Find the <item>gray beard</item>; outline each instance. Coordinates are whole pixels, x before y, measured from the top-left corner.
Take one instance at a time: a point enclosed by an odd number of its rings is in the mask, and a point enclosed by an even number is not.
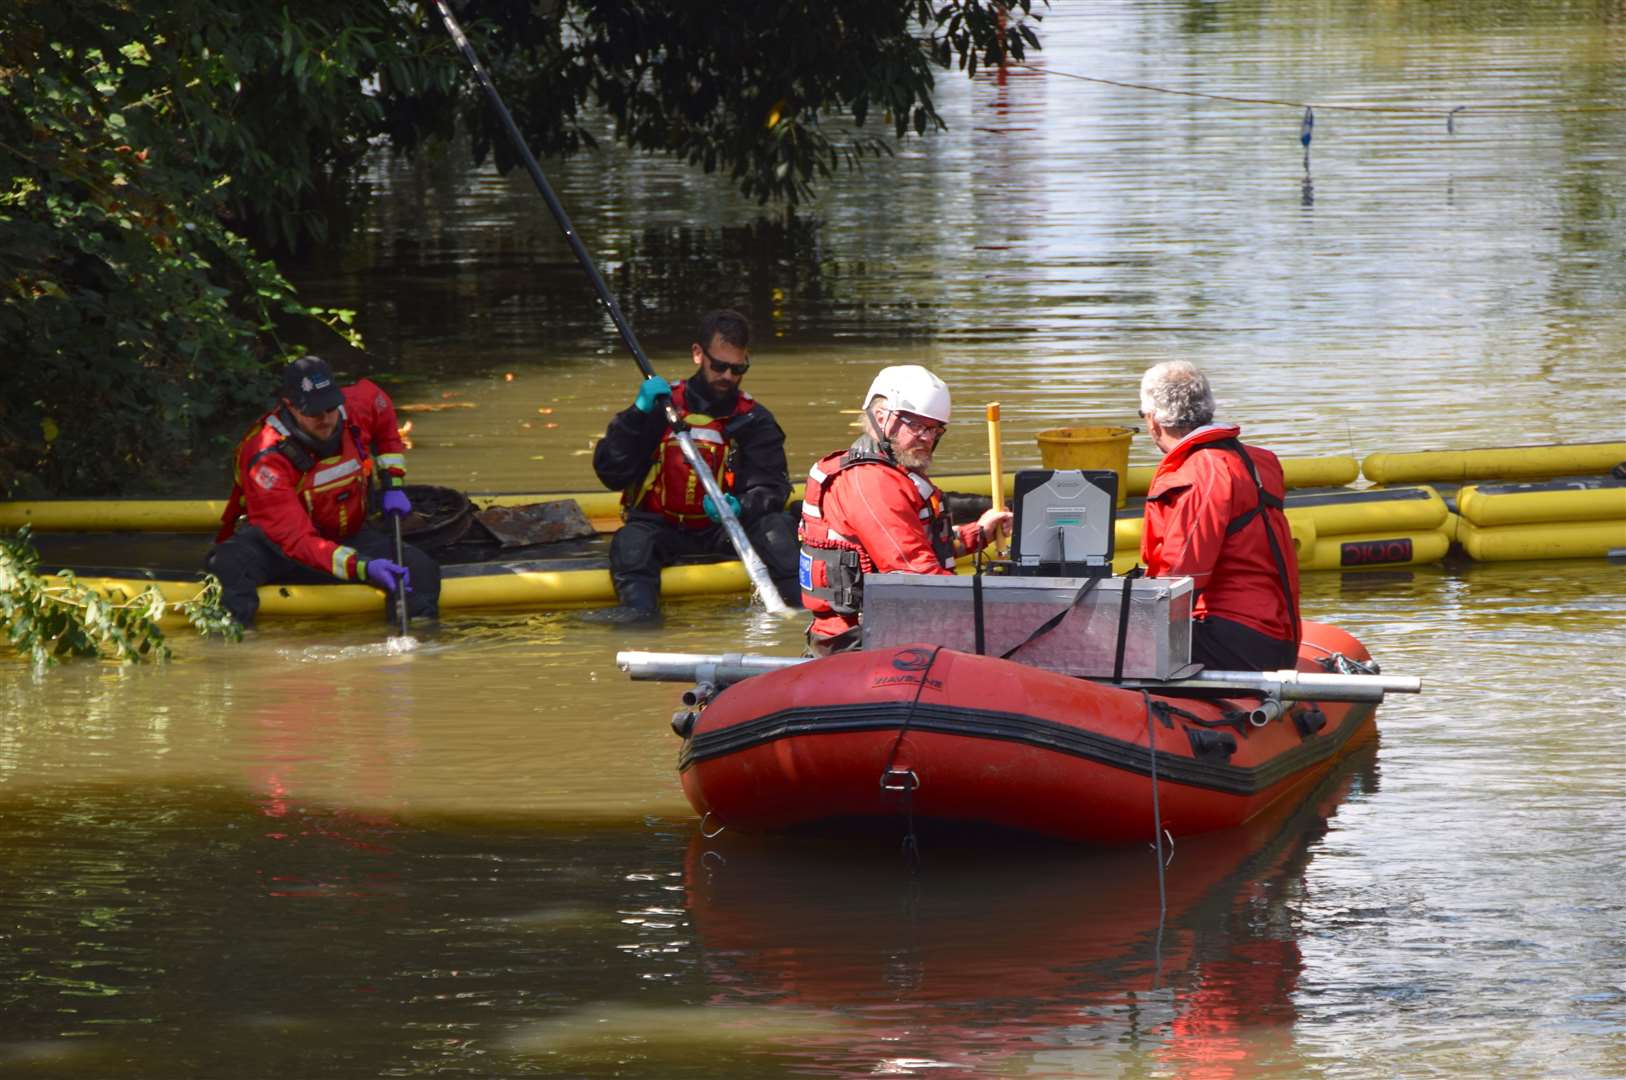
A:
[[[928,475],[934,450],[920,450],[906,451],[898,450],[894,443],[894,456],[898,463],[906,468],[924,475]]]

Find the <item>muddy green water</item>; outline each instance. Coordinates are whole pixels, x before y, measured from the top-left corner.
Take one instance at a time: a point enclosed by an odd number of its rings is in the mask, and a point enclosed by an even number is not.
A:
[[[927,850],[913,873],[887,838],[871,853],[703,838],[679,788],[669,717],[678,687],[628,683],[611,662],[617,648],[796,652],[799,633],[729,599],[671,604],[661,630],[636,632],[563,613],[448,617],[411,655],[388,655],[373,621],[273,622],[240,647],[180,639],[167,667],[0,668],[0,1075],[92,1077],[673,1076],[1626,1076],[1626,755],[1617,731],[1626,703],[1626,568],[1600,560],[1305,577],[1304,610],[1360,636],[1390,672],[1423,675],[1429,692],[1380,707],[1381,740],[1292,812],[1175,848],[1162,918],[1152,855]],[[1148,362],[1184,355],[1212,371],[1225,415],[1286,455],[1626,438],[1626,22],[1609,3],[1136,4],[1064,2],[1052,9],[1039,73],[942,84],[950,131],[827,191],[807,220],[788,228],[677,165],[610,154],[548,168],[659,368],[680,373],[694,315],[716,302],[748,307],[761,333],[749,385],[782,419],[795,468],[845,441],[861,388],[885,362],[931,363],[974,415],[943,446],[945,471],[981,467],[980,402],[1004,402],[1008,463],[1036,463],[1033,433],[1062,422],[1133,423],[1136,377]],[[313,298],[356,306],[374,355],[344,363],[380,375],[414,411],[413,478],[478,490],[587,489],[591,440],[631,395],[630,365],[525,181],[449,163],[376,163],[379,200],[363,242],[303,278]],[[1295,108],[1231,104],[1082,82],[1064,74],[1318,105],[1307,185]],[[1430,115],[1332,110],[1338,105],[1429,107]]]

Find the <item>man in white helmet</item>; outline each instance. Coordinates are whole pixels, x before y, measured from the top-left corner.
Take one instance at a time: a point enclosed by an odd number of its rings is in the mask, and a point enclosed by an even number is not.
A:
[[[886,367],[874,379],[863,401],[864,434],[849,448],[824,457],[809,471],[799,532],[802,543],[800,578],[804,605],[815,614],[807,637],[816,656],[858,646],[863,574],[871,572],[951,573],[955,558],[980,549],[1011,526],[1011,512],[988,510],[975,524],[953,527],[938,488],[926,477],[932,457],[951,417],[951,396],[944,382],[918,364]]]

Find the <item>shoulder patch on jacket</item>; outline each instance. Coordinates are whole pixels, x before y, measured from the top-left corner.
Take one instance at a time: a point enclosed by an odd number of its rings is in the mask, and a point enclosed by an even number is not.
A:
[[[253,477],[260,487],[266,490],[276,489],[279,481],[278,474],[268,464],[261,464],[254,469]]]

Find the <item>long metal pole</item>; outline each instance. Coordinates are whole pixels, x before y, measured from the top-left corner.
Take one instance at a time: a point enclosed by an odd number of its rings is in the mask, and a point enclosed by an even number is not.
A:
[[[583,269],[646,380],[656,374],[615,299],[576,232],[566,210],[556,196],[488,74],[444,0],[434,2],[451,37],[475,73],[521,159]],[[697,452],[687,429],[669,397],[663,397],[663,408],[685,459],[716,507],[723,526],[766,610],[778,615],[796,614],[782,599],[759,555],[755,552],[742,526],[729,508],[714,475]]]
[[[1164,681],[1144,680],[1124,681],[1122,687],[1152,691],[1181,689],[1230,690],[1247,693],[1265,693],[1287,700],[1327,700],[1378,701],[1387,693],[1421,693],[1421,680],[1415,676],[1349,675],[1280,670],[1259,672],[1235,671],[1202,671],[1189,678]],[[723,654],[694,654],[623,651],[616,654],[616,665],[634,680],[707,682],[719,686],[809,662],[812,658],[729,653]]]
[[[402,638],[410,636],[408,609],[404,576],[397,584],[396,593],[396,606]],[[405,566],[403,537],[400,517],[392,514],[394,546],[397,565],[404,570]]]

